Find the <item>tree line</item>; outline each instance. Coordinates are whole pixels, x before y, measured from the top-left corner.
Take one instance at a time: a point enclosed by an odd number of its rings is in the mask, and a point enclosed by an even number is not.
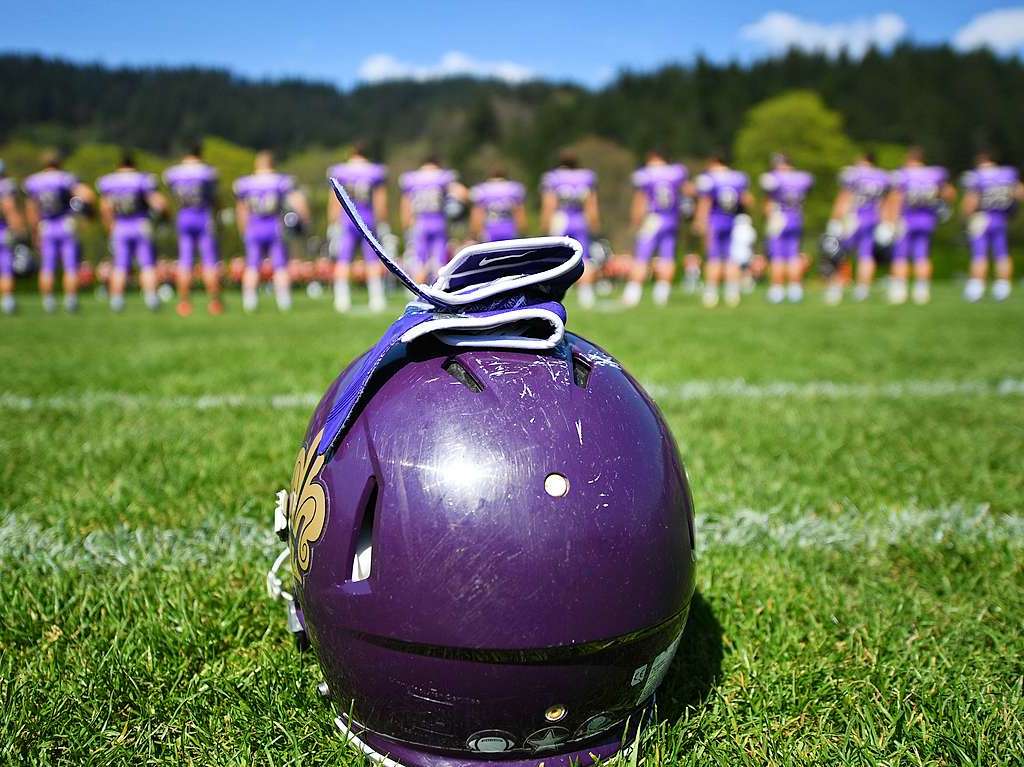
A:
[[[22,55],[0,55],[0,140],[22,137],[70,146],[89,141],[124,144],[161,153],[173,153],[198,136],[215,135],[249,148],[268,147],[287,154],[315,145],[330,147],[368,138],[381,155],[396,145],[417,142],[460,163],[490,144],[534,176],[540,173],[560,146],[591,136],[613,141],[636,155],[656,144],[676,157],[697,157],[732,146],[745,114],[755,104],[792,89],[812,90],[843,117],[848,135],[858,143],[922,144],[934,160],[960,170],[980,144],[991,145],[1007,162],[1024,163],[1024,64],[1017,58],[1001,58],[987,51],[961,53],[948,48],[905,45],[888,52],[871,50],[861,59],[796,51],[743,66],[735,63],[716,64],[699,57],[693,64],[668,65],[651,72],[622,72],[605,87],[592,91],[570,84],[539,81],[516,85],[466,77],[424,82],[398,81],[341,89],[330,84],[295,80],[262,81],[242,78],[223,70],[202,68],[116,68]]]

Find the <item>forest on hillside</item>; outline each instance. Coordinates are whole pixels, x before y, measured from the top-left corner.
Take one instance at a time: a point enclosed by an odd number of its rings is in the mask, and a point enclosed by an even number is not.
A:
[[[518,85],[469,78],[386,82],[344,90],[329,84],[295,80],[261,81],[242,78],[222,70],[197,68],[115,68],[21,55],[0,55],[0,155],[15,176],[31,172],[43,147],[59,147],[69,155],[68,166],[89,181],[109,169],[122,145],[134,148],[154,171],[170,162],[192,141],[205,139],[212,160],[228,180],[248,169],[254,149],[271,147],[311,193],[319,210],[326,201],[323,168],[341,158],[352,141],[367,141],[372,153],[390,165],[392,181],[428,153],[437,153],[459,170],[466,182],[477,182],[497,163],[506,166],[535,193],[537,180],[562,147],[571,146],[599,172],[605,234],[619,247],[628,247],[629,174],[649,147],[658,147],[696,169],[710,151],[731,151],[738,166],[755,174],[765,169],[770,151],[785,150],[819,177],[809,210],[811,227],[822,224],[834,191],[834,172],[861,148],[876,149],[885,165],[897,165],[907,144],[923,144],[931,160],[962,172],[979,146],[990,145],[1005,162],[1024,163],[1024,63],[983,51],[962,54],[947,47],[903,46],[888,52],[870,51],[862,58],[795,52],[743,66],[702,61],[645,72],[622,72],[604,88],[591,91],[572,84],[537,81]],[[949,226],[947,246],[955,246],[960,233]]]

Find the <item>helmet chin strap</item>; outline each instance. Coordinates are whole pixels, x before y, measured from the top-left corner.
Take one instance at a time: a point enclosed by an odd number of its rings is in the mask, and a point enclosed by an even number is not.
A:
[[[567,316],[561,301],[567,289],[583,275],[582,245],[570,237],[539,237],[477,244],[460,250],[441,270],[432,285],[417,284],[385,250],[365,223],[342,185],[332,178],[331,185],[342,207],[379,258],[415,298],[361,362],[337,395],[325,424],[325,431],[317,452],[324,455],[337,444],[370,381],[393,348],[429,335],[454,348],[504,348],[540,351],[552,349],[562,341]]]

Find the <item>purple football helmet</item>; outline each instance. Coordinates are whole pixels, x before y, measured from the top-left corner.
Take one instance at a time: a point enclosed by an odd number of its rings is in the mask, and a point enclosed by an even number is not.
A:
[[[341,430],[336,427],[338,403],[365,371],[370,352],[355,361],[331,386],[314,413],[294,469],[291,492],[281,497],[277,526],[287,532],[293,583],[289,595],[290,627],[311,644],[327,681],[322,689],[336,704],[339,725],[351,743],[379,764],[412,767],[570,767],[608,758],[634,738],[680,641],[694,587],[692,501],[675,444],[659,411],[635,380],[603,350],[575,335],[558,333],[547,348],[488,348],[486,338],[467,343],[430,334],[389,348],[365,383]]]

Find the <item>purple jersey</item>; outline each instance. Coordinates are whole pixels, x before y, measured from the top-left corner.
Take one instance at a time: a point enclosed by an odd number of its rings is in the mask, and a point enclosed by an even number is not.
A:
[[[45,220],[58,219],[72,214],[71,201],[78,180],[73,174],[57,169],[48,169],[29,176],[24,183],[24,188],[26,193],[35,203],[38,208],[41,218]]]
[[[164,174],[165,182],[177,201],[180,216],[188,211],[206,214],[211,211],[215,204],[218,175],[215,168],[200,162],[184,162],[166,170]]]
[[[647,209],[649,213],[656,213],[664,215],[678,216],[682,195],[682,187],[688,176],[687,169],[681,164],[651,164],[634,171],[632,178],[633,186],[644,193],[647,201]]]
[[[131,170],[120,170],[100,178],[97,183],[97,188],[112,206],[116,220],[137,220],[147,215],[149,211],[148,195],[156,190],[156,178],[152,174]]]
[[[699,175],[696,180],[696,184],[699,195],[708,198],[711,202],[711,215],[712,221],[730,221],[740,211],[742,198],[749,185],[747,175],[741,172],[726,168],[707,171]]]
[[[788,212],[801,210],[806,197],[813,184],[813,177],[808,173],[797,170],[774,170],[762,175],[760,179],[760,185],[778,209]]]
[[[250,227],[261,222],[276,221],[283,214],[288,194],[294,190],[294,181],[292,177],[278,172],[269,171],[256,173],[236,179],[233,187],[235,195],[248,209],[250,216]]]
[[[880,169],[865,165],[857,165],[844,168],[839,175],[839,185],[853,196],[853,211],[862,226],[875,226],[878,222],[880,202],[888,191],[890,183],[890,174]]]
[[[1016,206],[1016,195],[1020,177],[1014,167],[1003,167],[991,165],[979,167],[964,174],[962,183],[966,191],[975,193],[978,197],[978,209],[988,214],[991,218],[1005,220],[1013,211]]]
[[[940,167],[918,166],[908,166],[891,173],[891,187],[903,193],[902,217],[908,229],[934,229],[937,222],[937,210],[942,201],[942,189],[948,178],[947,171]]]
[[[516,210],[525,202],[525,188],[521,183],[502,179],[491,179],[473,187],[471,191],[471,201],[484,212],[484,238],[489,241],[505,239],[514,239],[518,234],[515,216]]]
[[[402,174],[400,178],[400,187],[404,195],[409,199],[414,219],[421,225],[426,223],[444,226],[444,208],[449,186],[456,181],[455,171],[439,168],[422,168]]]
[[[373,195],[375,190],[385,182],[386,176],[385,166],[363,160],[354,159],[333,166],[327,170],[327,177],[337,180],[355,203],[360,215],[371,228],[375,222],[373,206]],[[347,226],[352,225],[347,216],[342,216],[343,223]]]
[[[596,176],[594,172],[588,169],[579,169],[557,168],[544,174],[541,181],[541,190],[555,195],[558,210],[567,213],[582,213],[587,199],[593,192],[596,185]]]

